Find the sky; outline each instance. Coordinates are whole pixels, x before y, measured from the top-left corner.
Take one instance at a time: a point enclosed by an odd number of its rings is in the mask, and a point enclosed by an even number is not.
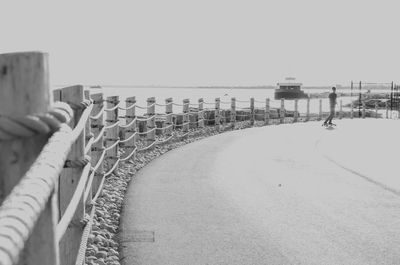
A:
[[[390,82],[399,80],[398,62],[400,62],[400,36],[397,29],[400,24],[399,3],[391,0],[364,1],[352,0],[266,0],[262,1],[250,0],[185,0],[105,1],[101,0],[37,1],[0,1],[0,53],[38,50],[49,53],[51,84],[150,85],[166,86],[273,85],[292,75],[305,85],[310,86],[343,84],[348,86],[351,80],[369,82]]]

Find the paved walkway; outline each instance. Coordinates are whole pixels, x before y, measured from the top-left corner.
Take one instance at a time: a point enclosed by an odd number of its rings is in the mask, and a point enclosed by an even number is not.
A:
[[[284,264],[326,265],[331,264],[400,264],[400,180],[398,168],[398,160],[400,121],[386,120],[340,120],[337,128],[330,130],[321,127],[319,123],[307,123],[264,127],[226,133],[198,141],[167,153],[141,170],[128,189],[121,224],[121,252],[123,265],[212,265],[227,264],[231,265]]]

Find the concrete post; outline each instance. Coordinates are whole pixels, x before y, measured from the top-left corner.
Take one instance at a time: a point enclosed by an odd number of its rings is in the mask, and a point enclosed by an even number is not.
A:
[[[310,119],[310,98],[307,98],[307,108],[306,117],[306,121],[309,121]]]
[[[339,115],[339,119],[342,119],[343,115],[342,104],[342,100],[340,100],[340,106]]]
[[[231,128],[233,129],[235,128],[236,118],[236,99],[237,98],[233,97],[231,99],[231,109],[230,118]]]

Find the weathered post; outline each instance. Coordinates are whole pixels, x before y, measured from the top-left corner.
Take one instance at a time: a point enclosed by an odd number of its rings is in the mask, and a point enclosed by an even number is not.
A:
[[[93,140],[94,136],[92,132],[91,131],[91,123],[90,116],[87,120],[85,128],[85,155],[91,157],[91,146],[88,146],[89,142]],[[88,89],[84,90],[84,96],[85,100],[91,100],[90,97],[90,90],[86,90]],[[87,199],[87,200],[85,203],[86,207],[90,202],[92,197],[92,191],[90,188],[89,193]],[[88,147],[88,151],[87,149]]]
[[[167,136],[171,136],[172,134],[172,130],[173,130],[172,126],[173,122],[172,118],[173,108],[173,102],[172,98],[168,98],[165,100],[166,110],[165,109],[166,117],[166,127],[168,127],[165,132],[165,133]]]
[[[184,99],[183,102],[183,113],[182,126],[182,130],[184,133],[189,131],[189,107],[190,103],[189,99]]]
[[[294,117],[293,121],[296,122],[298,121],[298,99],[295,99],[294,113]]]
[[[100,163],[97,169],[93,179],[92,186],[92,192],[96,193],[100,185],[104,168],[103,167],[103,162],[98,162],[102,157],[104,150],[104,135],[103,131],[104,127],[104,102],[102,93],[91,94],[91,98],[93,101],[93,107],[92,111],[91,116],[96,118],[91,119],[91,130],[95,137],[95,141],[92,146],[91,150],[92,154],[91,159],[91,164],[93,168],[99,163]]]
[[[136,146],[136,141],[137,137],[132,135],[138,134],[137,133],[137,122],[133,120],[137,119],[136,118],[136,99],[133,95],[133,97],[127,97],[125,101],[126,107],[125,122],[127,125],[132,123],[132,125],[131,125],[125,129],[125,134],[124,139],[130,139],[125,142],[124,143],[124,147],[130,149],[132,152]],[[135,159],[135,154],[131,157]]]
[[[283,124],[285,120],[285,109],[284,104],[284,100],[282,97],[281,101],[280,114],[280,124]]]
[[[146,123],[147,131],[147,139],[146,137],[147,143],[147,147],[155,141],[155,97],[151,97],[147,99],[147,117],[148,119]]]
[[[318,120],[321,120],[322,118],[322,99],[319,99],[319,111]]]
[[[378,118],[378,102],[375,102],[375,118]]]
[[[119,111],[117,106],[119,103],[119,96],[112,96],[107,98],[106,103],[107,108],[106,117],[106,123],[108,128],[106,131],[106,136],[105,140],[106,144],[106,148],[113,147],[106,151],[106,158],[108,161],[108,168],[111,169],[114,164],[118,159],[118,144],[114,144],[119,140],[119,128],[118,124],[119,118],[119,114],[118,116]]]
[[[215,127],[217,131],[220,131],[220,98],[215,98]]]
[[[252,127],[254,125],[255,117],[255,103],[254,98],[250,98],[250,123]]]
[[[353,108],[354,108],[353,104],[353,100],[350,105],[352,106],[350,106],[351,108],[350,118],[353,119],[354,117],[354,112]]]
[[[362,118],[365,119],[366,115],[366,106],[365,101],[362,101]]]
[[[231,128],[233,129],[235,128],[236,118],[236,99],[237,98],[233,97],[231,99],[231,107],[230,118]]]
[[[309,121],[310,119],[310,98],[307,98],[307,105],[306,109],[307,107],[306,114],[306,121]]]
[[[59,182],[59,201],[60,217],[63,215],[70,202],[79,182],[84,167],[76,166],[78,167],[72,166],[73,161],[81,161],[84,157],[85,143],[85,131],[83,131],[73,145],[67,158],[67,162],[65,167],[61,174]],[[83,219],[85,212],[85,203],[82,196],[70,224],[60,242],[60,257],[61,265],[71,265],[75,263],[83,230],[82,226],[80,223]],[[81,103],[84,101],[84,93],[83,86],[77,84],[76,86],[66,87],[62,89],[61,96],[61,101],[68,103],[71,105],[74,111],[74,117],[70,123],[71,128],[74,128],[80,120],[83,110]]]
[[[270,99],[268,98],[266,98],[265,107],[264,121],[265,125],[269,125],[270,113]]]
[[[339,119],[342,119],[343,115],[342,102],[342,100],[340,100],[340,104],[339,115]]]
[[[27,52],[21,53],[4,54],[0,55],[0,116],[7,117],[21,117],[37,113],[47,113],[51,100],[49,84],[48,61],[48,55],[40,52]],[[19,137],[12,137],[12,133],[9,139],[0,134],[0,204],[31,166],[48,140],[49,135],[45,134],[39,134],[32,137],[23,138]],[[41,265],[46,265],[59,264],[58,253],[58,247],[56,241],[55,229],[58,211],[57,206],[55,203],[57,195],[57,187],[51,187],[55,188],[52,198],[46,203],[46,207],[40,217],[30,238],[25,246],[25,250],[20,257],[20,264]],[[4,243],[11,240],[5,236],[0,234],[0,242]],[[8,255],[6,250],[0,247],[0,255],[5,258]],[[23,217],[22,222],[25,221]]]
[[[203,128],[204,126],[204,108],[203,106],[204,102],[203,98],[200,98],[198,101],[198,126],[199,128]]]

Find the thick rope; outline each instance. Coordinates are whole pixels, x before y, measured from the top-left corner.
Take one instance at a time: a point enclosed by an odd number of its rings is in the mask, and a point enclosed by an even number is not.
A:
[[[54,133],[39,155],[35,162],[3,202],[0,208],[0,231],[3,231],[0,235],[0,256],[9,260],[2,260],[2,265],[18,264],[19,255],[22,251],[25,243],[34,229],[35,225],[53,193],[59,175],[63,168],[63,166],[74,140],[71,136],[71,129],[66,124],[62,124],[59,131]],[[17,246],[12,242],[20,242]]]
[[[75,265],[80,265],[84,264],[85,257],[87,245],[87,243],[91,230],[95,212],[96,208],[93,204],[91,211],[89,220],[85,227],[83,232],[79,249]]]
[[[69,105],[65,103],[61,102],[57,102],[52,106],[51,110],[44,114],[40,114],[28,115],[19,117],[5,116],[0,114],[0,140],[12,140],[18,138],[27,138],[32,137],[39,134],[47,134],[52,133],[58,130],[62,123],[68,123],[73,116],[73,111]]]

